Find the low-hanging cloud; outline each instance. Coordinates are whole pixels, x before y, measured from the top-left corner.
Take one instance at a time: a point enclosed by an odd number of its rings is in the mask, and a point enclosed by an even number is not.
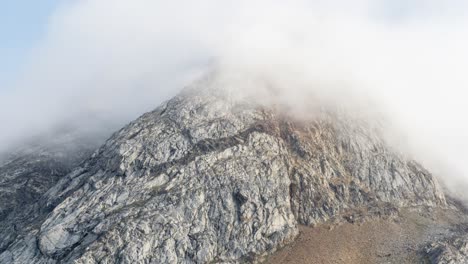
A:
[[[0,131],[0,152],[14,142],[63,124],[69,124],[74,128],[107,127],[115,129],[172,96],[184,86],[215,68],[221,69],[236,80],[255,75],[274,83],[283,101],[298,106],[305,104],[303,93],[312,93],[341,102],[355,98],[371,98],[407,136],[399,141],[435,172],[453,180],[446,183],[454,186],[461,182],[468,182],[467,154],[468,144],[468,106],[465,102],[468,85],[466,70],[468,66],[468,22],[463,16],[468,10],[466,1],[404,0],[353,1],[257,0],[224,1],[206,0],[197,1],[181,0],[172,1],[128,0],[79,0],[62,3],[50,18],[47,33],[31,53],[22,73],[12,88],[0,95],[0,119],[4,128]],[[367,105],[369,111],[376,111]]]

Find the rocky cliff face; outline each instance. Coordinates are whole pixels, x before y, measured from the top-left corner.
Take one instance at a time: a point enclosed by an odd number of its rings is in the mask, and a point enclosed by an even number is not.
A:
[[[88,159],[49,189],[31,211],[35,219],[23,224],[25,231],[1,248],[0,263],[226,263],[253,262],[293,240],[298,234],[298,224],[314,225],[326,222],[357,221],[371,217],[380,217],[393,214],[398,208],[419,206],[444,207],[448,204],[434,177],[417,163],[392,150],[382,138],[379,129],[348,114],[325,110],[317,114],[313,120],[296,120],[286,114],[248,100],[232,100],[222,90],[192,87],[151,112],[145,114],[116,133]]]

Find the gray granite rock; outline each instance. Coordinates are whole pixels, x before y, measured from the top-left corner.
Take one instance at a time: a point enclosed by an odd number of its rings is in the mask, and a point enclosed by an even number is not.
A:
[[[442,241],[434,242],[430,244],[425,248],[425,252],[428,256],[431,262],[435,264],[459,264],[468,263],[468,235],[466,231],[463,231],[464,235],[457,235],[451,238]]]
[[[263,106],[249,100],[234,100],[224,91],[199,82],[153,111],[143,115],[117,132],[93,155],[47,191],[32,212],[40,216],[26,226],[28,231],[14,238],[0,253],[0,263],[226,263],[255,262],[293,240],[298,234],[297,224],[315,225],[327,221],[353,221],[358,217],[389,215],[399,207],[422,206],[446,206],[445,197],[433,176],[418,164],[388,147],[378,128],[347,113],[325,110],[319,113],[311,120],[296,120],[286,113]]]

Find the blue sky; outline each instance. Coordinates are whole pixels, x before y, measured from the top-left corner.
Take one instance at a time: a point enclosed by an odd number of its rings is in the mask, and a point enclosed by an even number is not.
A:
[[[40,40],[44,33],[50,16],[61,0],[0,0],[0,91],[6,89],[10,82],[17,78],[17,75],[25,60],[27,55],[37,42]]]

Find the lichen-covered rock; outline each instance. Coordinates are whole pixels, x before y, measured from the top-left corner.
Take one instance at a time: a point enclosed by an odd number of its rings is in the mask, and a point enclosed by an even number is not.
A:
[[[293,240],[298,233],[297,224],[315,224],[327,221],[352,221],[354,215],[380,214],[400,206],[445,206],[445,199],[435,179],[419,165],[389,148],[375,128],[347,114],[328,111],[319,112],[313,120],[296,120],[282,112],[264,107],[248,100],[233,100],[220,89],[195,87],[184,91],[152,112],[145,114],[116,133],[89,159],[61,180],[44,195],[40,207],[52,210],[32,225],[28,234],[17,238],[0,255],[0,263],[224,263],[253,262]]]

